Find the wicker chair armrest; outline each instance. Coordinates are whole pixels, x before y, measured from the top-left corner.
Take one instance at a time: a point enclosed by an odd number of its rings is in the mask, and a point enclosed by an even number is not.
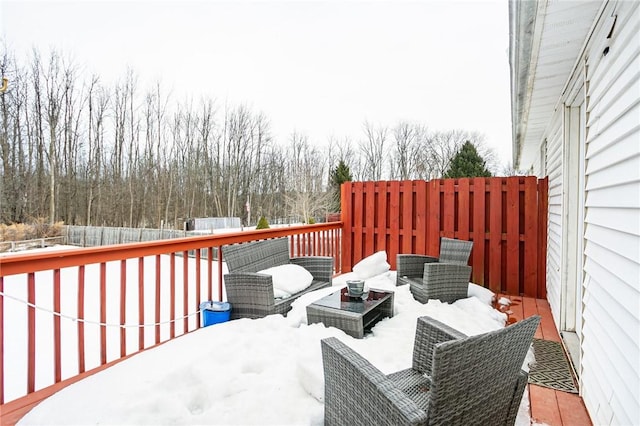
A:
[[[258,273],[248,272],[233,272],[224,275],[225,283],[227,282],[233,285],[240,285],[244,282],[255,282],[264,283],[264,285],[272,285],[272,279],[271,275]]]
[[[274,295],[272,279],[270,275],[246,272],[238,272],[224,275],[224,282],[228,301],[231,305],[231,319],[244,318],[260,318],[274,313]]]
[[[438,262],[438,258],[430,256],[413,254],[398,254],[396,260],[397,275],[400,277],[404,276],[411,277],[422,277],[425,263],[431,263]]]
[[[443,342],[460,339],[468,336],[439,321],[428,316],[424,316],[417,319],[416,335],[414,345],[412,368],[424,374],[431,376],[433,351],[436,345]]]
[[[328,282],[331,284],[332,280],[334,263],[334,258],[326,256],[302,256],[298,257],[294,257],[290,258],[290,262],[303,267],[311,273],[315,280],[319,281]]]
[[[410,425],[427,424],[427,413],[418,407],[414,401],[396,387],[394,383],[364,358],[336,338],[333,337],[321,340],[325,382],[325,425],[375,425],[379,424]]]

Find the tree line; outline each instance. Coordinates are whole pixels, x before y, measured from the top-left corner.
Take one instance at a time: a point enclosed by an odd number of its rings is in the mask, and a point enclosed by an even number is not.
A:
[[[452,160],[466,141],[472,143],[491,167],[496,168],[495,155],[483,146],[482,134],[462,130],[432,131],[422,123],[399,122],[391,126],[364,122],[358,140],[335,138],[325,141],[313,141],[305,133],[293,132],[284,140],[274,140],[268,116],[243,105],[220,105],[212,98],[177,102],[158,82],[151,87],[142,87],[134,71],[128,69],[115,85],[104,86],[99,75],[84,76],[78,65],[54,49],[44,55],[35,50],[22,61],[5,47],[0,57],[0,73],[9,79],[9,89],[0,94],[0,223],[17,223],[40,217],[69,224],[144,227],[181,227],[185,218],[219,216],[242,217],[245,223],[255,223],[259,216],[266,216],[272,222],[297,222],[320,217],[335,209],[336,183],[331,181],[339,164],[347,168],[348,176],[354,180],[432,179],[444,176]]]

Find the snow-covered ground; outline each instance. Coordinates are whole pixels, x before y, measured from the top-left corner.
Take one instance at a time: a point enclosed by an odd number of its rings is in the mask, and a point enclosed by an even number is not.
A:
[[[364,339],[355,339],[339,330],[319,324],[306,325],[306,305],[344,285],[350,274],[334,278],[334,287],[310,293],[297,300],[288,316],[274,315],[258,320],[245,319],[212,325],[180,337],[153,349],[145,351],[66,388],[39,404],[21,420],[20,425],[121,424],[221,424],[225,425],[274,424],[306,425],[323,423],[323,370],[319,340],[331,336],[337,337],[365,357],[385,374],[410,367],[417,318],[427,314],[467,334],[476,334],[504,327],[506,317],[489,306],[483,291],[471,291],[476,295],[448,305],[433,300],[424,305],[414,300],[407,286],[395,287],[395,271],[388,271],[367,280],[368,287],[395,290],[394,316],[378,323]],[[525,393],[517,421],[518,425],[530,425],[528,396]],[[53,364],[50,357],[37,362]]]

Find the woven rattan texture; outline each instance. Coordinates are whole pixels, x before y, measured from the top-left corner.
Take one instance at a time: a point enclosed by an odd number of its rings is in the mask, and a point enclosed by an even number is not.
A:
[[[325,380],[325,423],[329,425],[411,425],[415,424],[444,425],[514,425],[528,376],[521,368],[540,320],[539,316],[533,316],[508,327],[480,335],[465,337],[435,319],[424,317],[418,318],[414,354],[414,366],[427,357],[425,352],[432,351],[432,360],[425,372],[409,369],[385,376],[365,359],[335,337],[322,340],[322,349]],[[434,342],[429,339],[441,339]]]
[[[424,268],[425,264],[434,262],[443,263],[447,263],[466,266],[468,262],[473,246],[473,242],[442,237],[440,240],[440,250],[439,257],[435,257],[415,254],[398,254],[396,258],[397,280],[397,286],[409,284],[416,279],[423,278]]]
[[[223,246],[223,255],[230,272],[223,277],[228,301],[231,305],[231,319],[248,318],[259,318],[273,314],[286,314],[291,309],[291,305],[298,297],[311,291],[331,286],[333,271],[333,258],[324,256],[309,256],[289,258],[288,238],[279,238],[275,239]],[[293,263],[301,266],[308,270],[313,277],[312,283],[308,288],[285,299],[274,299],[272,276],[257,273],[257,271],[289,263]]]

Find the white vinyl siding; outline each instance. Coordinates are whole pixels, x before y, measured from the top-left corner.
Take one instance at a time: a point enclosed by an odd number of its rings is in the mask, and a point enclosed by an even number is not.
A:
[[[547,299],[551,307],[555,322],[559,324],[560,297],[562,273],[562,257],[563,249],[562,245],[563,225],[563,169],[562,165],[563,151],[562,111],[556,111],[547,139],[547,155],[546,170],[548,170],[549,188],[548,223],[547,290]]]
[[[640,12],[639,2],[613,2],[608,4],[590,42],[586,58],[587,101],[586,164],[584,246],[584,279],[582,345],[581,392],[594,424],[638,424],[640,420],[640,71]],[[611,22],[606,19],[613,14],[618,14],[607,55],[602,55]]]

